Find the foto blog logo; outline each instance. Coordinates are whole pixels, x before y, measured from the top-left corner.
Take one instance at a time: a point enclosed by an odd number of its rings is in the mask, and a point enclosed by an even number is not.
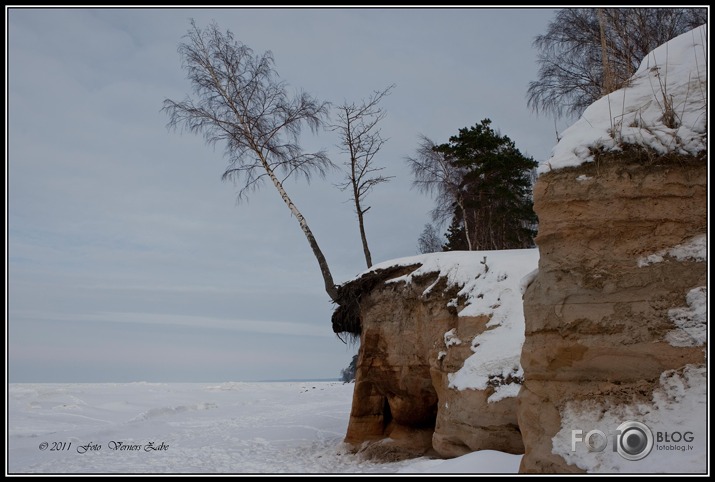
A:
[[[645,424],[634,421],[627,421],[620,424],[616,430],[612,431],[607,434],[600,430],[590,430],[584,434],[584,431],[578,429],[572,430],[571,445],[571,451],[575,453],[577,443],[584,443],[588,448],[589,452],[604,452],[610,444],[611,450],[618,453],[621,457],[627,460],[634,461],[640,460],[646,457],[653,450],[654,440],[653,433]]]

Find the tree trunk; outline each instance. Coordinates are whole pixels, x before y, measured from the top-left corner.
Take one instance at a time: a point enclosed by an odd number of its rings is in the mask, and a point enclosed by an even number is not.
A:
[[[468,222],[467,220],[468,216],[463,203],[460,199],[457,202],[462,212],[464,227],[465,235],[467,242],[468,250],[471,251],[473,250],[472,243],[470,235]]]
[[[614,81],[610,63],[610,56],[608,50],[606,35],[606,22],[602,8],[596,8],[600,30],[601,44],[601,52],[603,72],[604,80],[603,78],[602,95],[606,95],[614,91]]]
[[[362,210],[360,203],[360,195],[357,183],[355,168],[356,161],[353,157],[351,160],[352,170],[352,175],[351,179],[353,187],[353,197],[355,202],[356,212],[358,217],[360,234],[366,263],[368,270],[372,265],[372,261],[365,230],[364,223],[364,214],[369,208]]]
[[[362,211],[358,202],[356,202],[356,206],[358,214],[360,232],[364,254],[367,266],[369,269],[372,265],[371,253],[369,249],[364,226],[364,222],[363,215],[367,210]]]
[[[280,181],[276,176],[262,155],[260,155],[260,159],[266,171],[281,197],[292,213],[298,221],[300,226],[303,231],[318,262],[324,281],[326,291],[332,301],[336,301],[337,297],[337,287],[334,282],[327,262],[317,242],[304,217],[287,194]]]

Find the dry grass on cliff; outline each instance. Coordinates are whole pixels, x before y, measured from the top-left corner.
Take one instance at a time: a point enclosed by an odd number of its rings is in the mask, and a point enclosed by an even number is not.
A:
[[[624,144],[620,146],[621,150],[617,151],[604,151],[597,149],[592,149],[591,153],[594,157],[594,161],[597,166],[606,163],[613,162],[622,164],[626,161],[631,162],[635,164],[648,166],[661,165],[682,165],[703,163],[707,161],[707,150],[699,151],[696,155],[685,154],[674,152],[661,153],[650,147],[641,145],[631,144]]]
[[[674,152],[660,153],[646,146],[630,144],[621,145],[621,150],[615,151],[608,151],[592,148],[591,153],[594,162],[588,162],[575,166],[569,166],[542,173],[540,176],[561,175],[565,173],[574,173],[590,175],[598,175],[601,168],[614,164],[621,165],[625,170],[632,166],[644,166],[648,167],[663,166],[693,166],[706,164],[708,159],[708,152],[704,150],[695,155],[682,154]]]

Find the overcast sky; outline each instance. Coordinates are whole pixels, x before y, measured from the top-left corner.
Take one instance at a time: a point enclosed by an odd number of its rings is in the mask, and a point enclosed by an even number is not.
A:
[[[224,381],[337,377],[357,348],[343,345],[331,331],[331,306],[315,259],[297,223],[270,184],[252,196],[247,204],[236,205],[236,187],[219,179],[226,165],[221,147],[207,147],[199,136],[167,131],[163,99],[181,100],[191,91],[176,50],[193,17],[201,28],[213,20],[257,52],[272,50],[279,75],[291,86],[330,102],[356,101],[393,83],[397,86],[382,104],[388,114],[381,127],[389,140],[377,158],[395,180],[374,190],[365,222],[374,262],[417,254],[417,238],[428,220],[433,201],[413,189],[404,157],[414,153],[420,133],[440,142],[487,117],[525,153],[540,161],[548,157],[555,142],[554,121],[531,113],[525,105],[528,82],[537,78],[533,38],[544,31],[554,12],[546,9],[260,9],[12,9],[6,10],[8,45],[7,211],[8,279],[7,301],[9,377],[11,382]],[[365,269],[357,224],[346,194],[333,187],[341,176],[336,172],[324,182],[288,182],[286,187],[313,230],[338,283],[349,279]],[[328,148],[334,162],[341,163],[331,132],[305,138],[306,148]]]

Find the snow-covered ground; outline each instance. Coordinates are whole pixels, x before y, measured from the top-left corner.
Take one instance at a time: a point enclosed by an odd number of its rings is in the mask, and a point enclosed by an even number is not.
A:
[[[7,469],[10,474],[35,473],[395,473],[517,473],[521,456],[485,451],[450,460],[431,460],[424,458],[393,463],[374,463],[348,453],[342,443],[349,417],[353,385],[336,382],[281,382],[259,383],[228,382],[220,383],[8,384],[8,428]]]

